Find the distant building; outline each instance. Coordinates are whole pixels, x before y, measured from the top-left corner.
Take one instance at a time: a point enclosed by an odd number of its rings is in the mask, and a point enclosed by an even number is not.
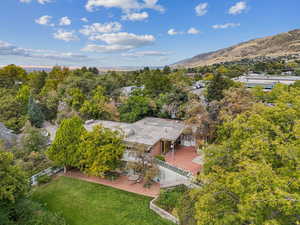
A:
[[[237,78],[235,78],[232,80],[239,82],[244,83],[246,87],[251,88],[258,86],[260,86],[267,90],[268,90],[272,89],[275,85],[279,83],[283,84],[288,85],[294,84],[295,82],[300,80],[300,76],[279,76],[275,75],[257,74],[249,74],[247,75],[241,76]]]

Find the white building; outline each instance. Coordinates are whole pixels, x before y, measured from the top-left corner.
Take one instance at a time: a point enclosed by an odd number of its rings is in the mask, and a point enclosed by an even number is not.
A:
[[[241,76],[237,78],[235,78],[232,80],[239,82],[244,83],[246,87],[251,88],[256,86],[260,86],[264,88],[265,89],[272,89],[275,85],[279,83],[287,85],[291,85],[300,80],[300,76],[279,76],[275,75],[257,74],[249,74],[247,75]]]

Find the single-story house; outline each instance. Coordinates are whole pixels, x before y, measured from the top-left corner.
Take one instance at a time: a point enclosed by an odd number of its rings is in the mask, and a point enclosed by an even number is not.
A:
[[[148,117],[134,123],[127,123],[108,121],[99,120],[93,121],[86,121],[85,127],[88,131],[92,130],[95,125],[101,125],[106,128],[119,131],[124,134],[124,141],[128,150],[134,150],[135,146],[144,146],[145,152],[147,152],[154,156],[154,155],[165,154],[171,151],[175,151],[177,145],[190,146],[194,146],[195,142],[193,136],[190,134],[185,135],[183,131],[184,131],[187,126],[181,121],[166,119]]]
[[[134,152],[137,148],[144,149],[145,153],[151,156],[161,155],[165,155],[166,162],[158,161],[158,167],[160,171],[160,175],[157,180],[162,185],[179,184],[189,182],[189,173],[194,175],[201,169],[201,163],[195,147],[195,139],[184,122],[175,120],[148,117],[134,123],[128,123],[99,120],[90,120],[85,122],[84,127],[90,132],[95,126],[99,125],[112,130],[116,130],[123,134],[123,139],[127,149],[124,154],[122,160],[126,162],[137,161]],[[52,140],[54,139],[57,127],[49,124],[44,127],[50,135]]]

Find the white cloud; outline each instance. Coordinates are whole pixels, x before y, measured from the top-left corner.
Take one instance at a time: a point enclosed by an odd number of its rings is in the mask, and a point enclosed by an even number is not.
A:
[[[217,24],[212,26],[213,29],[224,29],[236,27],[240,26],[240,23],[227,23],[223,24]]]
[[[91,44],[82,49],[83,51],[98,52],[108,53],[111,52],[119,52],[127,50],[131,50],[137,48],[153,44],[156,38],[152,35],[137,35],[132,33],[120,32],[118,33],[113,33],[91,36],[90,39],[93,40],[101,41],[106,43],[106,45],[97,45]]]
[[[42,4],[51,3],[53,1],[51,0],[37,0],[38,2],[38,3]]]
[[[43,16],[42,16],[34,21],[36,22],[36,23],[41,25],[50,26],[54,26],[53,22],[52,24],[51,21],[52,17],[47,15]]]
[[[208,9],[208,3],[201,3],[195,7],[195,9],[197,16],[203,16],[208,12],[207,7]]]
[[[189,34],[194,34],[192,35],[198,34],[201,32],[197,29],[193,27],[192,27],[186,32]]]
[[[54,38],[60,40],[66,41],[66,42],[79,40],[77,36],[76,36],[74,31],[66,31],[61,29],[59,30],[55,33],[53,35]]]
[[[94,23],[91,25],[84,25],[80,32],[81,33],[87,36],[94,35],[101,33],[106,33],[117,32],[121,30],[122,29],[122,25],[118,22],[111,22],[109,23],[102,24],[100,23]]]
[[[67,26],[71,25],[72,22],[71,21],[66,15],[64,18],[63,16],[60,20],[59,25],[62,26]]]
[[[127,57],[137,57],[154,56],[166,56],[170,54],[169,52],[153,51],[140,51],[138,52],[133,52],[123,53],[122,56]]]
[[[30,3],[32,1],[30,0],[20,0],[21,3]]]
[[[122,17],[123,20],[137,21],[141,21],[146,19],[150,16],[149,15],[147,12],[142,12],[140,13],[129,13],[123,16]]]
[[[108,53],[115,53],[123,51],[132,49],[132,46],[126,45],[100,45],[90,44],[88,45],[82,49],[80,50],[87,52],[91,52]]]
[[[175,30],[176,29],[171,28],[173,29],[169,29],[167,33],[172,36],[175,35],[179,34],[180,33]]]
[[[81,21],[86,23],[89,22],[87,18],[84,17],[80,19]]]
[[[228,13],[233,15],[240,14],[247,9],[247,3],[243,1],[241,1],[237,3],[230,8]]]
[[[47,50],[21,48],[14,45],[10,43],[2,41],[0,41],[0,56],[19,56],[29,58],[36,58],[41,59],[39,58],[50,59],[58,60],[73,61],[80,61],[88,58],[87,56],[80,54],[73,53],[67,52],[59,52]]]
[[[124,11],[128,12],[132,10],[141,10],[146,8],[151,9],[157,10],[163,12],[164,8],[160,5],[157,4],[159,0],[145,0],[141,1],[137,0],[88,0],[85,7],[89,11],[93,11],[99,7],[112,8],[119,8],[123,10]]]
[[[143,46],[151,44],[155,41],[155,37],[152,35],[138,35],[131,33],[124,32],[121,32],[117,33],[112,33],[99,35],[93,36],[89,39],[94,40],[102,41],[110,45],[125,45],[123,46],[129,45],[135,47]]]
[[[156,10],[162,12],[166,11],[165,10],[163,6],[157,4],[158,2],[158,0],[144,0],[144,5],[143,3],[142,8],[147,8]]]

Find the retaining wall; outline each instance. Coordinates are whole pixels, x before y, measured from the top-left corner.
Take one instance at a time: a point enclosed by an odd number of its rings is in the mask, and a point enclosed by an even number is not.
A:
[[[150,203],[150,209],[157,213],[157,214],[163,218],[168,220],[174,223],[179,225],[180,223],[179,224],[179,219],[174,216],[163,209],[159,207],[156,204],[155,206],[155,201],[156,201],[158,197],[154,198]]]

